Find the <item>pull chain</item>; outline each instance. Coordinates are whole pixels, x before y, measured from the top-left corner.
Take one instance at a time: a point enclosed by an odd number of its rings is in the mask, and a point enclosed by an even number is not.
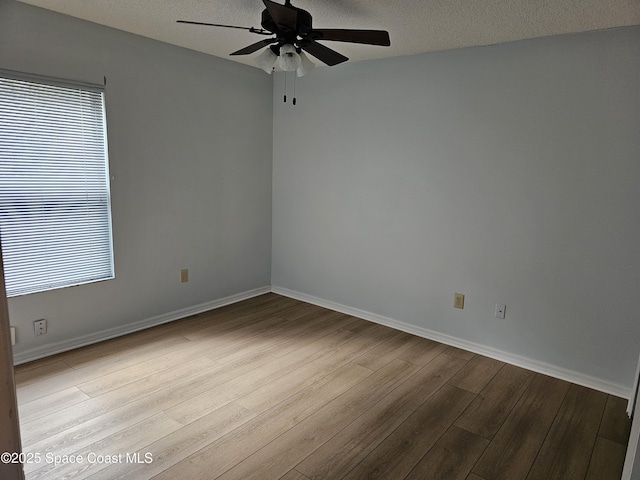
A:
[[[296,104],[296,84],[297,76],[295,72],[294,71],[293,88],[293,102],[292,102],[295,107]]]
[[[296,88],[297,76],[295,72],[294,71],[293,86],[293,98],[292,102],[294,106],[295,106],[297,102],[296,95]],[[288,102],[287,101],[287,73],[289,73],[285,71],[284,74],[284,89],[283,93],[284,103]]]
[[[287,83],[287,73],[285,70],[284,75],[284,103],[288,102],[287,101],[286,91]]]

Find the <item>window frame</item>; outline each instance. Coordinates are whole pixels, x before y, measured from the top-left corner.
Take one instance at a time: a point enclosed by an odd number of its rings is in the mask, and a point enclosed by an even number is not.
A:
[[[85,162],[91,167],[84,167],[85,161],[75,162],[84,166],[76,169],[82,171],[85,177],[83,182],[92,186],[81,190],[76,190],[77,186],[82,184],[83,180],[79,177],[69,181],[64,180],[60,183],[74,186],[67,191],[70,196],[59,195],[59,203],[52,203],[44,193],[40,209],[53,211],[67,206],[66,218],[73,219],[73,224],[79,223],[67,239],[77,239],[82,236],[76,232],[84,232],[80,223],[84,222],[84,226],[90,225],[91,220],[95,219],[97,227],[93,226],[100,234],[101,240],[96,242],[85,241],[91,245],[83,255],[79,255],[77,260],[67,261],[67,265],[72,267],[70,271],[75,277],[70,276],[64,281],[57,279],[48,281],[44,271],[36,272],[34,276],[40,275],[41,280],[37,286],[32,282],[28,287],[12,285],[12,279],[24,275],[30,275],[32,270],[25,266],[27,262],[16,273],[12,266],[12,258],[20,257],[21,253],[7,252],[3,242],[3,249],[5,268],[5,278],[7,285],[7,297],[14,297],[53,290],[115,279],[115,265],[112,216],[112,203],[107,126],[106,95],[106,77],[104,85],[100,85],[0,69],[0,79],[17,82],[26,82],[24,86],[28,89],[28,83],[49,87],[57,87],[59,96],[67,95],[61,89],[69,89],[69,94],[73,94],[72,89],[78,98],[86,94],[94,95],[99,94],[100,108],[94,108],[89,110],[96,120],[92,122],[88,121],[82,116],[83,122],[79,127],[73,130],[78,136],[74,143],[69,144],[77,147],[88,139],[87,133],[90,129],[98,140],[88,148],[94,154],[91,162]],[[77,268],[76,264],[82,260],[91,263],[92,259],[99,254],[101,261],[101,273],[98,268],[90,271],[97,272],[92,278],[89,274],[82,276],[82,268]],[[65,167],[75,169],[73,155],[69,155],[56,173],[60,175]],[[99,180],[87,181],[86,177],[92,175],[89,171],[92,167],[97,169]],[[0,212],[4,215],[6,211],[11,210],[12,204],[8,202],[6,207],[0,204]],[[57,217],[58,213],[53,213],[40,215],[44,219]],[[73,202],[68,201],[69,197],[83,198],[84,191],[84,200]],[[38,152],[28,162],[39,163],[35,158],[43,153]],[[46,263],[42,260],[36,263],[33,272],[38,270],[37,266]],[[95,208],[98,213],[86,213],[88,208]],[[64,219],[57,218],[58,226],[63,225]],[[10,185],[10,180],[3,184],[0,177],[0,186]],[[97,102],[97,96],[92,101],[92,108]],[[66,191],[58,186],[57,193]],[[50,239],[47,244],[52,246],[54,241]],[[82,206],[86,208],[82,219]],[[60,260],[59,264],[65,264],[64,260]],[[6,275],[8,265],[10,274]],[[45,173],[39,179],[46,178]],[[56,95],[53,89],[51,95]],[[101,152],[102,156],[94,153]],[[18,219],[15,224],[20,224]],[[16,167],[20,161],[16,161]]]

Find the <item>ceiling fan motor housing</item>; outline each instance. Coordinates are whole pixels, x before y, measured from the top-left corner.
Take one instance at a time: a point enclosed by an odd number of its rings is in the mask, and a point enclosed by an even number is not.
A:
[[[310,13],[302,9],[290,5],[285,8],[291,10],[291,18],[281,19],[280,23],[276,22],[272,17],[268,10],[264,9],[262,12],[261,24],[262,28],[275,34],[279,38],[283,38],[286,43],[293,43],[297,40],[299,35],[303,35],[312,30],[312,17]]]

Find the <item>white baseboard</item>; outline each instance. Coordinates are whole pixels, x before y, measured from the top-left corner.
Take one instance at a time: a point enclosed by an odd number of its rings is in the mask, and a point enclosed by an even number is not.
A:
[[[271,291],[275,293],[363,319],[448,345],[453,346],[533,371],[620,397],[628,399],[632,391],[627,387],[598,378],[533,359],[506,352],[403,322],[373,313],[326,300],[282,287],[272,286]]]
[[[271,288],[266,286],[218,299],[138,321],[117,327],[59,342],[33,348],[14,354],[14,364],[17,365],[49,356],[121,336],[152,327],[218,308],[270,292]]]
[[[124,335],[180,319],[271,292],[360,318],[425,338],[456,347],[505,362],[523,368],[627,399],[631,396],[631,390],[627,387],[561,367],[478,344],[417,326],[399,321],[370,312],[340,304],[300,292],[277,286],[266,286],[255,289],[141,320],[125,325],[79,337],[30,349],[14,354],[14,364],[17,365],[78,348]]]

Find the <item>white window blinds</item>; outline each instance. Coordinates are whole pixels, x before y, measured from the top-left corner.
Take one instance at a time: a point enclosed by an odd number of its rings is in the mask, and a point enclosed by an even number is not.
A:
[[[0,76],[0,228],[7,295],[14,296],[107,279],[114,277],[106,132],[103,92],[99,89],[57,84]]]

